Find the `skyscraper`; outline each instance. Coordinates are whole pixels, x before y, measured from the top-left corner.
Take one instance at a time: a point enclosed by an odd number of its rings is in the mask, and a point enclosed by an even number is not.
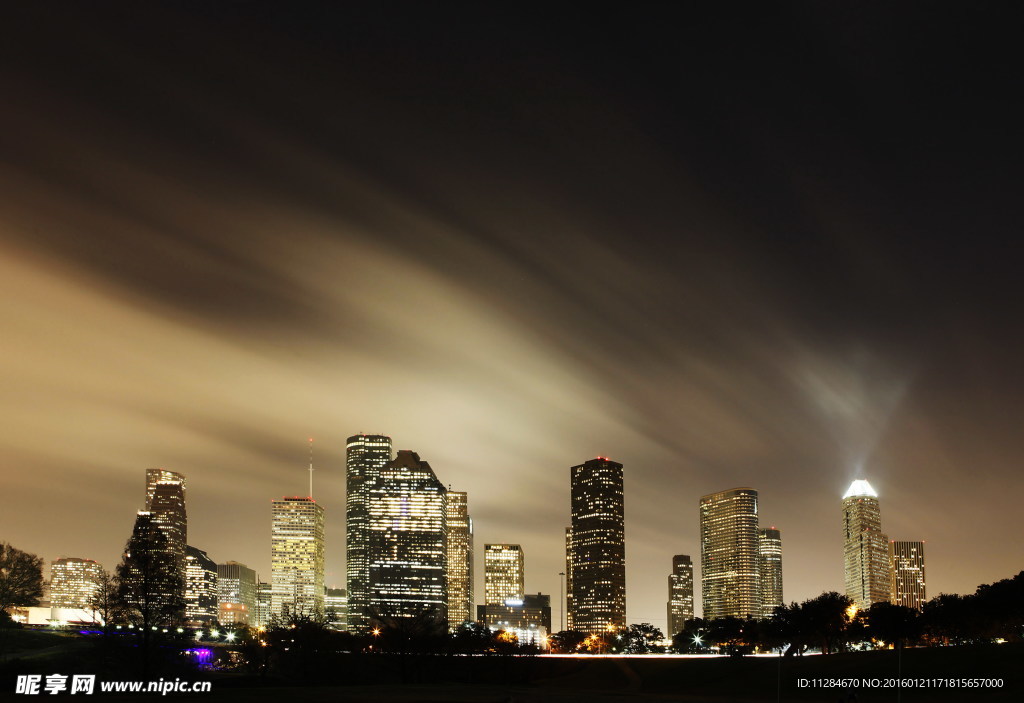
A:
[[[758,492],[750,488],[737,488],[703,496],[700,500],[700,518],[703,616],[706,620],[731,616],[739,618],[757,617],[760,613],[761,582],[759,577]]]
[[[185,550],[187,543],[187,520],[185,495],[186,481],[185,476],[177,472],[156,468],[146,469],[146,511],[150,513],[152,522],[161,532],[166,540],[163,548],[167,551],[169,568],[173,569],[183,588],[186,580],[185,569]],[[184,591],[180,595],[184,597]]]
[[[888,538],[881,531],[880,507],[877,494],[866,480],[855,480],[843,497],[845,584],[846,594],[860,610],[868,608],[874,603],[888,601],[890,597],[889,550]]]
[[[623,465],[604,457],[598,457],[570,468],[571,526],[567,534],[567,609],[569,629],[586,632],[604,631],[609,627],[624,627],[626,610],[624,521]]]
[[[178,624],[184,617],[184,566],[179,567],[173,550],[168,547],[168,539],[165,532],[148,511],[138,511],[132,534],[126,546],[123,562],[118,568],[118,576],[124,589],[125,601],[130,609],[128,619],[143,626],[166,626]]]
[[[217,564],[209,558],[206,552],[187,544],[185,555],[185,619],[187,624],[200,626],[217,622],[219,613],[217,596],[218,586]]]
[[[926,589],[924,547],[924,542],[902,541],[892,541],[890,545],[890,577],[892,590],[891,599],[892,603],[921,610],[926,598]]]
[[[311,497],[285,497],[272,502],[272,536],[271,559],[272,581],[271,616],[282,619],[300,616],[312,616],[323,614],[325,554],[324,521],[324,508]]]
[[[671,637],[683,630],[686,621],[694,618],[693,569],[692,561],[690,555],[674,555],[672,561],[672,572],[668,578],[669,598],[667,606],[667,617],[668,628],[665,634]]]
[[[365,630],[369,623],[369,593],[368,589],[369,565],[367,553],[369,536],[369,486],[376,480],[380,470],[392,459],[392,446],[390,436],[358,434],[348,438],[346,450],[346,557],[348,605],[348,622],[351,630]]]
[[[452,628],[473,620],[474,591],[473,586],[473,523],[468,511],[467,494],[463,492],[447,491],[447,515],[448,611],[449,623]]]
[[[771,618],[775,608],[783,604],[782,544],[780,531],[774,527],[768,528],[760,528],[758,532],[759,540],[759,558],[761,618]]]
[[[90,603],[99,589],[99,581],[103,572],[102,566],[95,560],[75,558],[62,558],[51,562],[50,606],[54,608],[77,609],[90,609]]]
[[[394,460],[386,463],[368,485],[369,535],[367,546],[369,608],[370,618],[416,617],[433,614],[439,624],[447,624],[447,491],[435,475],[431,467],[414,452],[401,449]]]
[[[345,589],[335,588],[327,588],[325,592],[325,612],[327,624],[330,628],[341,631],[348,630],[348,597]]]
[[[524,556],[520,544],[486,544],[484,556],[485,580],[485,605],[502,605],[509,601],[522,601],[525,593]]]

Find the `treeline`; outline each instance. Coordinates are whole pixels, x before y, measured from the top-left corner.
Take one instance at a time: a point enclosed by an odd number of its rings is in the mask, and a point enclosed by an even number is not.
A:
[[[857,611],[848,597],[835,592],[826,592],[815,598],[777,607],[771,618],[762,620],[730,618],[710,620],[696,619],[687,621],[685,629],[673,636],[673,650],[683,653],[705,652],[714,646],[721,651],[741,653],[757,650],[783,650],[787,655],[800,654],[810,649],[818,649],[824,653],[866,648],[916,646],[944,646],[1003,641],[1018,642],[1024,639],[1024,571],[1013,577],[981,586],[971,595],[942,594],[925,603],[921,611],[889,603],[877,603],[864,610]]]

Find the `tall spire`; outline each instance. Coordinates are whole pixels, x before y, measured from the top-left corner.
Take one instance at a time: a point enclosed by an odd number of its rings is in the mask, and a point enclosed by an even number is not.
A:
[[[313,494],[313,439],[311,436],[309,439],[309,497],[312,498]]]

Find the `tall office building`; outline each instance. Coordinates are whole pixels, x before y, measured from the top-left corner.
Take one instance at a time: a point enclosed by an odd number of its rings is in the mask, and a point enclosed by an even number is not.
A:
[[[369,487],[377,478],[380,470],[392,459],[392,446],[390,436],[358,434],[347,439],[346,454],[346,587],[348,595],[348,621],[350,629],[363,632],[369,626],[369,592],[368,588],[369,572],[368,552],[369,528]]]
[[[154,626],[176,625],[183,620],[185,607],[184,599],[185,581],[183,558],[179,564],[174,551],[169,548],[166,532],[154,519],[153,514],[147,511],[139,511],[118,572],[125,596],[125,601],[131,610],[128,617],[131,621]]]
[[[99,581],[103,574],[102,565],[93,560],[76,558],[61,558],[51,562],[50,599],[50,606],[54,608],[73,609],[90,609],[90,605],[100,586]]]
[[[324,508],[311,497],[285,497],[272,502],[272,535],[271,558],[272,581],[271,618],[286,619],[298,616],[318,616],[324,613],[324,580],[325,558]]]
[[[874,603],[888,601],[890,597],[889,550],[888,538],[881,531],[880,507],[877,494],[866,480],[855,480],[843,497],[845,584],[846,594],[860,610],[868,608]]]
[[[208,557],[207,553],[188,544],[185,551],[185,619],[187,624],[200,626],[217,622],[219,617],[218,602],[218,576],[216,563]]]
[[[159,468],[148,468],[146,472],[146,511],[150,513],[152,522],[162,533],[166,539],[164,548],[168,554],[170,563],[183,588],[186,580],[185,569],[185,551],[187,543],[187,522],[185,488],[186,480],[184,474]]]
[[[672,571],[668,580],[669,598],[667,606],[667,618],[668,628],[665,634],[670,638],[684,629],[685,622],[694,618],[693,567],[691,557],[687,555],[675,555],[672,559]]]
[[[625,627],[626,602],[624,520],[623,465],[604,457],[598,457],[570,468],[571,526],[567,533],[567,612],[569,629],[585,632],[605,631],[609,627]]]
[[[755,618],[760,614],[761,585],[759,575],[758,492],[750,488],[736,488],[704,496],[700,500],[700,519],[703,617],[709,619],[726,617]]]
[[[449,624],[453,628],[473,620],[473,603],[474,599],[473,578],[473,523],[468,511],[467,494],[463,492],[447,491],[447,519],[448,607]]]
[[[890,576],[892,592],[890,599],[892,603],[921,610],[926,598],[924,542],[918,541],[892,541],[890,545]]]
[[[367,546],[369,610],[370,618],[416,617],[431,613],[439,623],[447,624],[447,491],[435,475],[431,467],[414,452],[401,449],[395,459],[383,465],[368,487],[369,535]]]
[[[520,544],[486,544],[484,555],[485,581],[485,605],[502,605],[509,601],[522,601],[525,593],[524,556]]]
[[[761,607],[760,618],[771,618],[776,607],[783,604],[782,544],[780,531],[774,527],[768,528],[762,528],[758,530],[759,542],[759,567],[761,590]]]

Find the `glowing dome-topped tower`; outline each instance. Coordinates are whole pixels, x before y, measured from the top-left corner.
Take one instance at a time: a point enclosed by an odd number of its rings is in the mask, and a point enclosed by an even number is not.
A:
[[[888,601],[890,597],[889,550],[888,538],[881,530],[880,508],[877,494],[867,480],[859,479],[854,481],[843,497],[845,584],[846,594],[860,610],[866,608],[877,602]]]

